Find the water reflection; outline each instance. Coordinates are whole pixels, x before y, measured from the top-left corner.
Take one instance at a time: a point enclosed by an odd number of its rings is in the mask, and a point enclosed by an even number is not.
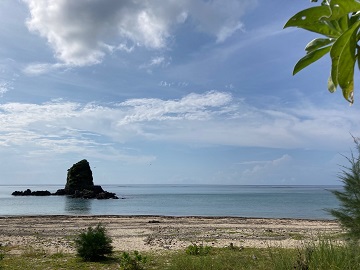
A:
[[[77,198],[66,197],[65,204],[65,212],[68,214],[80,214],[78,215],[90,214],[91,210],[91,208],[92,200]]]

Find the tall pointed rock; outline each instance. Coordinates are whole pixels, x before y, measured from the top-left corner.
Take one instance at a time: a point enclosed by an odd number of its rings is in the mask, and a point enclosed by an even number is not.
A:
[[[75,164],[69,169],[68,170],[67,177],[67,181],[65,186],[65,190],[66,194],[72,195],[73,194],[77,191],[88,190],[93,190],[94,186],[92,172],[89,163],[86,159],[83,159]]]

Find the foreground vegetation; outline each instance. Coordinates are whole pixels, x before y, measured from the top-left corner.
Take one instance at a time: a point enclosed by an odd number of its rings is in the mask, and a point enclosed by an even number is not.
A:
[[[77,251],[77,255],[85,261],[97,261],[104,260],[107,255],[112,255],[113,251],[112,243],[112,239],[108,235],[105,228],[102,224],[98,224],[95,228],[89,227],[84,231],[79,234],[75,239],[75,244]]]
[[[11,250],[2,249],[3,258],[0,262],[2,269],[29,269],[33,270],[40,269],[121,269],[127,270],[164,269],[172,270],[183,269],[205,270],[228,269],[324,269],[360,269],[360,247],[356,244],[342,244],[338,242],[327,240],[321,240],[313,243],[305,245],[300,249],[270,248],[245,248],[232,246],[221,248],[212,248],[205,246],[189,246],[186,250],[174,251],[166,251],[154,253],[150,252],[146,253],[132,252],[128,253],[122,252],[114,252],[111,256],[97,262],[89,262],[74,254],[59,253],[49,254],[42,250],[27,247],[21,254],[11,254]]]

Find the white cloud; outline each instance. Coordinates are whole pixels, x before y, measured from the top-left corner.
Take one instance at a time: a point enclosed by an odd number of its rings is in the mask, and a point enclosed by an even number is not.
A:
[[[210,108],[221,108],[229,103],[232,98],[230,94],[226,93],[212,91],[204,94],[190,94],[179,100],[173,100],[165,101],[158,99],[133,99],[119,104],[119,106],[128,108],[127,115],[117,123],[120,125],[125,125],[136,122],[142,122],[172,120],[196,120],[200,121],[210,119],[213,112]]]
[[[23,69],[23,72],[28,75],[39,75],[50,72],[56,70],[66,68],[68,68],[68,65],[59,63],[54,64],[44,63],[38,63],[36,64],[31,64],[27,66]]]
[[[6,93],[13,89],[13,85],[16,80],[18,77],[16,65],[16,63],[13,59],[7,58],[5,59],[1,59],[0,62],[0,97],[1,97]]]
[[[212,1],[191,1],[191,9],[194,15],[193,19],[199,22],[197,26],[199,30],[215,36],[216,36],[217,42],[223,42],[237,31],[240,30],[244,30],[244,24],[239,20],[246,10],[253,7],[257,5],[257,1],[246,1],[228,0],[225,5],[223,0],[214,0]]]
[[[10,87],[11,87],[9,82],[4,81],[0,81],[0,97],[2,97],[5,93],[9,91]]]
[[[176,121],[190,119],[200,120],[210,113],[209,108],[221,107],[232,99],[229,94],[212,91],[204,94],[191,94],[179,100],[167,101],[152,99],[135,99],[126,101],[113,106],[101,106],[94,103],[82,104],[57,100],[42,104],[8,103],[0,105],[0,146],[7,148],[24,148],[30,155],[36,155],[50,153],[58,154],[71,153],[84,153],[88,156],[107,156],[113,158],[132,160],[138,159],[148,161],[155,157],[149,156],[141,156],[132,157],[115,144],[119,142],[128,142],[140,136],[140,139],[148,133],[139,126],[142,122],[165,121]]]
[[[170,66],[171,58],[167,59],[163,56],[159,56],[151,59],[149,63],[144,64],[140,66],[140,69],[147,69],[149,73],[150,71],[151,73],[151,69],[157,67],[163,67],[163,68],[168,66],[169,64]]]
[[[236,163],[239,165],[252,165],[265,164],[269,162],[270,161],[259,161],[255,160],[253,161],[247,161]]]
[[[189,83],[184,81],[180,82],[181,81],[177,82],[161,81],[160,80],[159,86],[164,87],[170,87],[175,86],[183,88],[185,88],[189,86]]]
[[[255,163],[255,167],[254,165],[251,169],[248,169],[243,172],[243,176],[246,178],[247,177],[252,178],[257,175],[262,177],[267,174],[284,166],[287,166],[292,159],[290,155],[286,154],[279,158],[272,160],[264,162],[263,161]]]
[[[284,108],[280,111],[250,106],[243,101],[235,99],[228,93],[212,91],[201,94],[192,93],[180,99],[167,100],[157,99],[132,99],[113,105],[100,105],[95,103],[83,104],[58,100],[40,104],[10,103],[0,104],[0,145],[4,148],[21,149],[30,153],[87,153],[123,159],[137,159],[122,148],[127,144],[132,142],[153,140],[164,142],[189,143],[199,145],[227,145],[252,147],[322,149],[337,151],[347,149],[351,142],[349,132],[360,135],[360,127],[357,117],[358,113],[349,114],[342,108],[322,108],[307,106],[296,108]],[[253,164],[258,172],[262,167],[275,166],[289,159],[288,155],[270,162],[260,162]],[[141,160],[153,158],[139,154]]]
[[[164,65],[164,62],[166,66],[167,64],[165,62],[165,57],[161,56],[162,57],[156,57],[151,60],[150,65],[151,66],[155,66]]]
[[[127,0],[123,1],[113,0],[97,0],[87,1],[59,0],[55,1],[47,0],[22,0],[29,6],[30,16],[27,21],[28,28],[46,39],[55,52],[55,57],[61,62],[69,66],[81,66],[97,64],[105,57],[106,53],[117,49],[130,52],[134,46],[129,47],[124,45],[129,41],[138,46],[143,46],[150,49],[162,49],[168,46],[168,40],[172,35],[174,25],[183,23],[190,19],[194,22],[197,29],[215,37],[218,42],[222,42],[244,26],[240,20],[246,10],[256,5],[257,0],[231,0],[226,2],[218,0],[209,1],[197,0],[161,1],[163,0],[145,1]]]
[[[298,164],[297,160],[293,159],[293,157],[287,154],[283,154],[283,155],[279,157],[272,160],[264,161],[251,161],[247,163],[243,163],[243,165],[247,165],[248,168],[244,170],[238,171],[238,175],[237,178],[241,180],[241,183],[246,184],[257,184],[268,185],[269,183],[273,184],[282,185],[292,185],[296,183],[301,184],[312,184],[308,182],[309,175],[313,176],[316,175],[314,171],[313,172],[311,167],[304,171],[302,166]]]
[[[134,51],[134,46],[129,47],[126,43],[122,43],[117,46],[117,50],[124,51],[130,53]]]

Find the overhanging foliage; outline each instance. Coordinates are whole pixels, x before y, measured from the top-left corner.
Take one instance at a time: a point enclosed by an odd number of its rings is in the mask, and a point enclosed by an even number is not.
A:
[[[360,69],[359,59],[360,60],[359,47],[356,43],[359,41],[360,15],[360,2],[353,0],[323,0],[320,6],[312,7],[299,12],[289,19],[283,28],[292,27],[296,27],[320,34],[326,37],[315,39],[308,43],[305,49],[307,54],[298,61],[293,70],[294,75],[311,64],[318,60],[328,53],[330,53],[331,61],[331,70],[328,82],[328,88],[330,92],[334,92],[338,86],[342,89],[344,98],[352,104],[354,101],[354,75],[355,63],[357,62]],[[318,2],[314,0],[311,2]]]

